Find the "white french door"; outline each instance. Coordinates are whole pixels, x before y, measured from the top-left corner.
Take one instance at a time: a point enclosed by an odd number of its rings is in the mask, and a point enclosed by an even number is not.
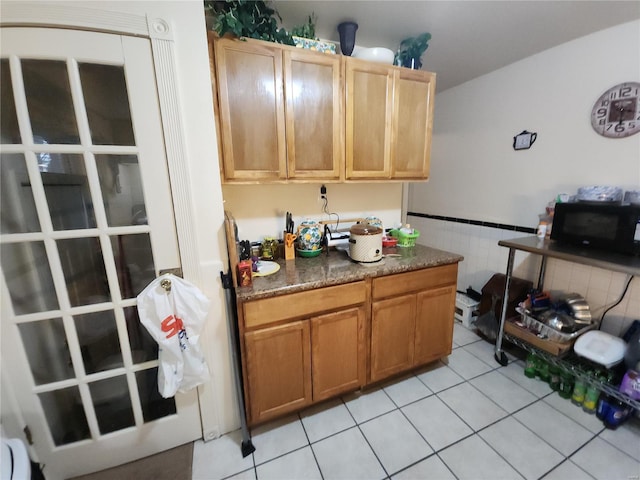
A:
[[[2,375],[11,388],[33,439],[33,449],[48,478],[65,478],[117,465],[191,441],[202,436],[196,390],[166,400],[157,391],[157,346],[139,322],[135,297],[163,269],[180,267],[180,262],[150,43],[148,39],[84,31],[35,28],[1,28],[1,35],[0,218]]]

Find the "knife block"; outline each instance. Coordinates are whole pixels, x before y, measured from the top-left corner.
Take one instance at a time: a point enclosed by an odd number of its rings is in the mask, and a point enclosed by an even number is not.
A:
[[[290,246],[286,245],[286,241],[283,245],[284,245],[284,254],[285,260],[294,260],[295,258],[295,242],[291,245]],[[283,232],[283,239],[284,237],[285,239],[287,231]]]

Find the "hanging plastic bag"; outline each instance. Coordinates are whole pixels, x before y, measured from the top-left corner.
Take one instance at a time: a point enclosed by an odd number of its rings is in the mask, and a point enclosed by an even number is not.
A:
[[[199,336],[208,312],[210,302],[198,288],[183,279],[170,274],[165,274],[152,281],[137,297],[138,314],[141,322],[153,338],[158,342],[159,348],[158,389],[163,398],[173,397],[177,391],[184,392],[201,384],[209,379],[209,371],[203,355],[198,344]]]

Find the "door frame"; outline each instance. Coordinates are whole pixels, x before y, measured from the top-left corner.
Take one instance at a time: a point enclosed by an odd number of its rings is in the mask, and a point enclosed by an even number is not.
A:
[[[196,285],[205,285],[205,275],[198,254],[198,248],[195,207],[190,191],[190,175],[178,87],[178,73],[172,21],[149,13],[142,15],[111,10],[108,3],[101,9],[54,2],[21,2],[7,1],[3,3],[0,26],[17,27],[21,26],[77,29],[149,38],[151,45],[165,147],[183,277]],[[221,415],[219,403],[221,395],[216,390],[224,387],[225,378],[217,378],[216,368],[210,368],[211,380],[206,384],[198,388],[198,394],[203,440],[211,440],[232,429]],[[215,359],[210,345],[220,345],[220,341],[214,337],[214,328],[205,328],[201,337],[203,352],[210,367],[215,365]],[[20,410],[13,412],[17,421],[25,425]],[[226,320],[226,307],[220,304],[221,318]],[[148,3],[148,10],[153,10],[156,4]],[[205,274],[210,276],[210,268]]]

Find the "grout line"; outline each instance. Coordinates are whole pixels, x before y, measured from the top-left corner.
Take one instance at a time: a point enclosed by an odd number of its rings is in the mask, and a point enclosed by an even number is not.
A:
[[[319,463],[308,434],[305,427],[304,422],[303,423],[301,412],[298,412],[298,417],[304,432],[307,439],[308,445],[307,445],[310,449],[319,472],[322,479],[323,480],[324,480],[324,475],[322,471],[322,469]]]

